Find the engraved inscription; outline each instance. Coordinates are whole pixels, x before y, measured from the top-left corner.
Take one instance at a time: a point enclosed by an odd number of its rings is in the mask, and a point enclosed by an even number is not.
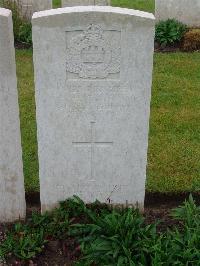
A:
[[[135,100],[131,88],[128,86],[124,86],[122,89],[117,82],[113,83],[113,81],[111,85],[107,83],[107,88],[105,85],[103,88],[99,85],[93,86],[89,84],[85,84],[80,89],[75,83],[69,85],[69,96],[70,101],[66,105],[67,113],[79,114],[82,113],[97,113],[110,112],[108,113],[115,112],[113,113],[120,112],[132,112],[133,104]]]
[[[90,172],[91,178],[90,182],[91,181],[94,181],[94,158],[95,146],[97,146],[103,148],[108,147],[114,144],[112,143],[114,142],[96,141],[95,138],[95,122],[91,122],[90,124],[91,128],[90,139],[89,141],[77,142],[72,142],[74,145],[79,146],[89,146],[90,148],[90,168],[91,174]]]
[[[90,24],[86,30],[74,36],[73,33],[68,43],[66,54],[66,69],[68,73],[78,74],[79,78],[92,79],[101,79],[106,78],[110,74],[115,74],[120,72],[120,56],[121,52],[120,47],[120,40],[119,35],[121,34],[117,31],[105,31],[98,25]],[[106,36],[106,32],[110,39],[113,35],[112,43]],[[113,36],[117,35],[117,37]]]

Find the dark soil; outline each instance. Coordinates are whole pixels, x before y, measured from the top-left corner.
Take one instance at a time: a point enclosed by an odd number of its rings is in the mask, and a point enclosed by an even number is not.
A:
[[[161,53],[170,52],[178,52],[182,50],[181,47],[182,49],[182,43],[176,43],[172,45],[163,46],[156,42],[155,41],[154,48],[155,52],[163,52]]]
[[[69,239],[65,241],[50,241],[48,244],[46,249],[43,254],[42,254],[35,259],[33,263],[38,266],[51,265],[66,266],[70,266],[80,257],[80,253],[78,244],[72,239]]]
[[[146,192],[145,197],[145,208],[153,207],[157,207],[161,205],[165,205],[168,206],[168,209],[175,207],[179,205],[189,198],[190,192],[170,193],[150,192]],[[26,193],[26,201],[28,206],[38,207],[40,204],[40,193],[38,192],[30,192]],[[200,205],[200,192],[193,192],[192,195],[196,203]]]
[[[32,45],[26,43],[15,41],[15,48],[20,50],[25,49],[33,48],[32,47]]]
[[[163,205],[168,209],[170,209],[176,207],[180,205],[186,200],[188,200],[189,196],[192,193],[188,192],[170,193],[151,192],[146,192],[145,197],[145,208],[150,208],[148,207],[154,208],[161,207],[161,205]],[[200,205],[200,192],[193,192],[192,195],[194,200],[196,201],[197,205]]]

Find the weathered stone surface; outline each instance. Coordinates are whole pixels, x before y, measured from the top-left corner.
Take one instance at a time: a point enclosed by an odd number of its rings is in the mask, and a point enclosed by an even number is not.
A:
[[[62,7],[65,7],[80,6],[96,5],[103,6],[110,5],[110,0],[62,0]]]
[[[189,26],[200,26],[200,0],[156,0],[156,19],[159,20],[166,20],[169,18],[174,18],[188,25]]]
[[[35,13],[33,17],[33,33],[37,120],[39,152],[41,196],[42,212],[55,206],[57,202],[75,194],[87,202],[91,202],[97,199],[103,202],[115,204],[138,204],[142,209],[144,200],[145,188],[149,117],[151,88],[154,34],[154,16],[151,14],[133,10],[118,8],[90,6],[86,7],[74,7]]]
[[[16,220],[16,219],[25,217],[25,196],[23,180],[22,153],[21,147],[19,113],[16,74],[15,59],[13,37],[12,16],[9,10],[0,8],[0,125],[1,123],[0,132],[0,222],[7,222]]]
[[[47,10],[52,8],[52,0],[13,0],[11,1],[15,1],[19,9],[19,11],[22,16],[23,17],[27,19],[27,20],[31,20],[33,13],[38,11]]]

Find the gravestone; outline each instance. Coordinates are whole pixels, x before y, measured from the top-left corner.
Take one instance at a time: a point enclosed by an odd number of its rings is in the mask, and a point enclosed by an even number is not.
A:
[[[33,28],[34,61],[35,75],[37,120],[40,170],[40,190],[42,211],[53,208],[60,201],[72,196],[77,195],[87,202],[91,202],[97,199],[110,204],[119,204],[138,205],[141,209],[144,203],[149,119],[154,41],[154,15],[147,13],[133,10],[109,7],[87,6],[89,7],[72,7],[35,13],[32,20]]]
[[[22,17],[26,18],[27,20],[31,20],[33,13],[38,11],[47,10],[52,8],[52,0],[13,0],[11,1],[15,1],[18,7],[20,13]]]
[[[161,20],[166,20],[169,18],[174,18],[189,26],[199,27],[200,25],[200,0],[156,0],[156,18],[158,21]]]
[[[110,0],[62,0],[62,7],[65,7],[80,6],[97,5],[101,6],[105,6],[110,5]]]
[[[20,133],[19,111],[18,104],[16,73],[14,48],[12,18],[11,10],[0,8],[0,121],[1,126],[0,131],[0,222],[10,222],[25,217],[25,196],[23,175],[22,156]]]

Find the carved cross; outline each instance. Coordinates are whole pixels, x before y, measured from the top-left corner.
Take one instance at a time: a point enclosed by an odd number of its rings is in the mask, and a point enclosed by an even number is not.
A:
[[[95,138],[95,122],[90,122],[90,128],[91,126],[90,133],[90,139],[89,141],[77,142],[72,142],[74,145],[79,146],[83,146],[90,147],[90,156],[91,174],[91,181],[95,180],[94,179],[94,160],[95,146],[97,146],[103,148],[108,147],[114,144],[112,143],[114,142],[110,142],[96,141]]]

